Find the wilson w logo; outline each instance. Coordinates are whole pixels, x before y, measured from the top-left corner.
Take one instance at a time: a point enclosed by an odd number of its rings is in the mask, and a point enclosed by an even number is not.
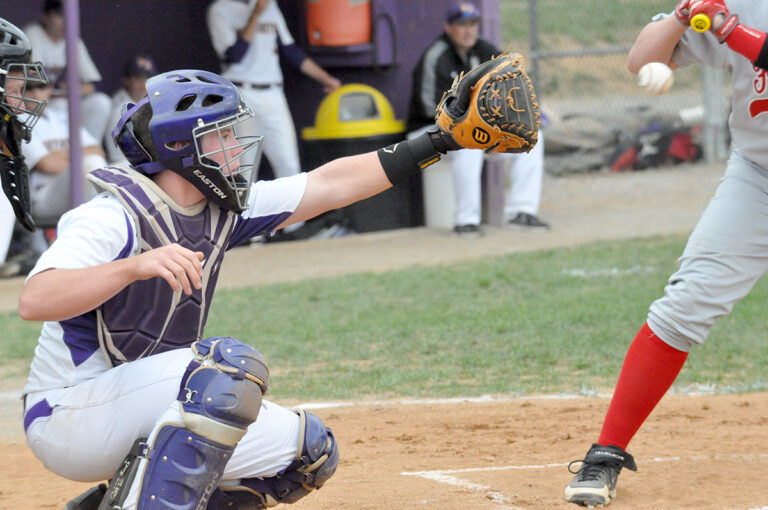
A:
[[[490,141],[490,137],[489,133],[479,127],[475,127],[472,132],[472,137],[477,143],[482,144],[486,144]]]

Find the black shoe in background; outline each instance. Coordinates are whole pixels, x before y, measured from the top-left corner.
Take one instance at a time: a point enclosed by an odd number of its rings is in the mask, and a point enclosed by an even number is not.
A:
[[[479,225],[475,224],[466,224],[464,225],[458,225],[454,227],[453,232],[460,237],[467,238],[477,238],[483,236],[484,232]]]
[[[522,230],[539,231],[546,231],[550,230],[550,225],[539,218],[535,215],[526,213],[518,213],[515,217],[508,222],[508,226]]]

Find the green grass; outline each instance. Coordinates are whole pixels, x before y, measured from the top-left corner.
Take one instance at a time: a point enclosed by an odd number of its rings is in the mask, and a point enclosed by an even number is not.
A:
[[[544,48],[563,47],[550,44],[558,40],[569,40],[575,45],[591,46],[597,44],[631,44],[643,26],[647,24],[656,13],[672,11],[675,5],[667,0],[537,0],[540,42]],[[529,13],[529,0],[500,0],[500,22],[503,39],[513,41],[527,41],[530,36]]]
[[[366,274],[241,290],[219,291],[207,327],[206,335],[231,335],[253,344],[267,356],[272,371],[271,392],[274,397],[302,399],[333,399],[467,396],[485,394],[610,391],[614,383],[626,349],[645,317],[649,303],[661,295],[667,277],[674,270],[685,239],[674,237],[618,242],[605,242],[577,248],[525,253],[436,268],[417,268],[380,274]],[[765,346],[766,320],[763,307],[768,295],[768,283],[761,281],[735,311],[717,324],[705,346],[695,349],[677,382],[679,388],[694,384],[713,385],[725,391],[766,389],[768,356]],[[0,320],[6,338],[0,345],[0,357],[18,364],[30,359],[39,325],[25,323],[7,313]]]

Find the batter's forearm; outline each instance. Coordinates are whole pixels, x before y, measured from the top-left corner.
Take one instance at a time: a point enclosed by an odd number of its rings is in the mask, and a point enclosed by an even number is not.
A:
[[[676,46],[687,28],[679,23],[675,17],[670,16],[661,20],[652,22],[645,26],[638,36],[628,55],[627,66],[630,72],[636,74],[642,66],[650,62],[661,62],[668,65],[673,69],[678,68],[671,60]]]
[[[115,295],[126,286],[135,280],[135,272],[132,259],[128,258],[82,269],[53,269],[41,272],[30,278],[25,285],[19,300],[19,314],[23,320],[38,321],[58,321],[75,317],[93,310]]]
[[[729,48],[738,53],[744,56],[755,65],[763,69],[768,69],[768,43],[766,33],[754,29],[741,24],[738,24],[725,41]]]

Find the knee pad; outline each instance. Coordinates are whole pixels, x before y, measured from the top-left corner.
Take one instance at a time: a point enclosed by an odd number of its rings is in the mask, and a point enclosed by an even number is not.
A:
[[[316,489],[321,488],[334,473],[339,461],[339,450],[331,429],[325,426],[317,416],[302,410],[297,410],[300,417],[299,442],[295,460],[274,477],[242,479],[239,486],[218,488],[209,501],[209,510],[259,510],[269,508],[281,503],[294,503]]]
[[[251,423],[255,422],[261,406],[263,394],[267,391],[269,371],[264,358],[259,351],[233,338],[225,337],[213,337],[195,343],[191,346],[196,356],[190,363],[180,385],[181,389],[178,397],[185,428],[217,442],[234,446],[242,437]]]
[[[145,463],[138,468],[135,484],[126,479],[119,481],[117,476],[111,481],[107,496],[112,497],[113,487],[126,486],[125,495],[114,493],[114,502],[103,508],[120,508],[129,494],[128,488],[138,483],[137,510],[150,509],[204,508],[223,475],[223,471],[237,443],[245,434],[249,425],[256,421],[268,382],[268,369],[262,355],[255,349],[233,338],[213,337],[191,345],[196,354],[182,379],[178,399],[183,423],[168,423],[160,427],[140,457]]]

